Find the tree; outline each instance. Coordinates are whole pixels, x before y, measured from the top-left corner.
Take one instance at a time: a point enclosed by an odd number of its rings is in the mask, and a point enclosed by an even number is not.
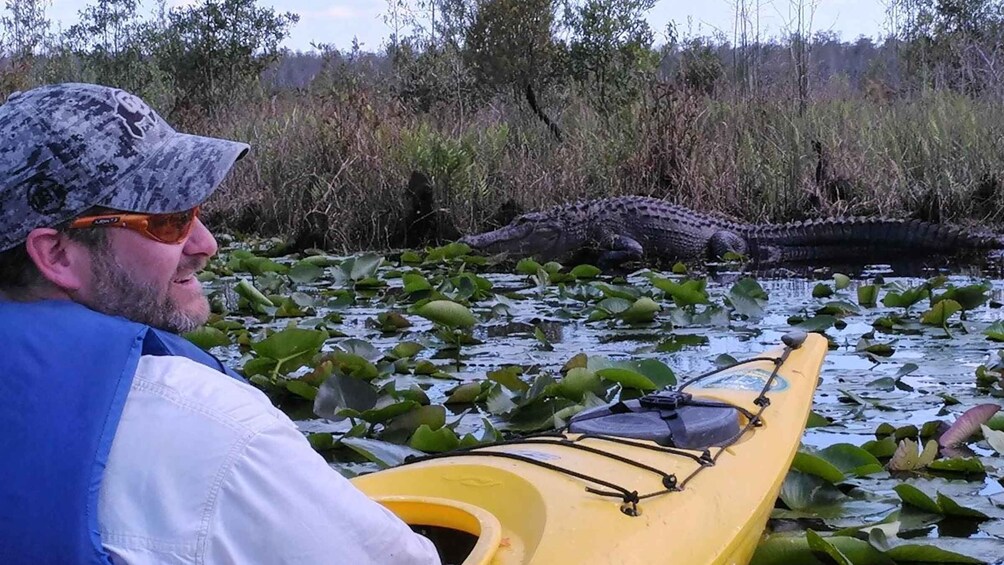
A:
[[[259,7],[254,0],[206,0],[202,3],[172,10],[167,15],[167,25],[161,39],[162,49],[158,50],[163,68],[173,76],[177,88],[181,109],[214,112],[220,108],[232,106],[236,98],[248,92],[257,82],[262,72],[280,56],[279,43],[288,36],[290,27],[299,20],[299,16],[290,12],[278,14],[272,9]]]
[[[7,13],[0,18],[0,54],[16,58],[22,58],[34,55],[47,39],[49,32],[49,21],[46,15],[46,9],[52,0],[7,0],[5,4]]]
[[[554,41],[555,9],[552,0],[487,0],[480,4],[473,22],[466,33],[464,57],[478,82],[496,90],[503,89],[517,95],[523,92],[527,85],[537,85],[551,74],[558,49]]]
[[[6,0],[6,13],[0,14],[0,101],[4,100],[10,92],[29,88],[36,73],[36,62],[37,55],[49,38],[49,21],[46,16],[46,9],[51,0]]]
[[[999,61],[1004,55],[1004,3],[999,0],[893,0],[888,10],[894,33],[904,42],[903,56],[909,73],[923,86],[944,87],[973,93],[982,91],[991,86],[1000,88],[1002,80]]]
[[[66,43],[62,48],[79,62],[84,80],[117,87],[134,92],[151,101],[158,107],[169,107],[172,99],[170,81],[161,70],[152,47],[156,44],[162,30],[156,21],[143,22],[137,12],[138,0],[96,0],[95,4],[86,7],[78,13],[79,21],[68,29],[65,35]]]
[[[572,76],[587,87],[599,108],[614,108],[636,97],[643,77],[655,69],[657,62],[656,57],[652,50],[653,34],[644,16],[655,5],[655,0],[583,0],[578,3],[570,3],[565,15],[565,23],[571,33],[569,45],[570,68]]]

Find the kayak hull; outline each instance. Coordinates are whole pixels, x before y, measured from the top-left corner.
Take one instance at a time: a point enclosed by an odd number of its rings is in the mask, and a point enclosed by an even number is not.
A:
[[[775,363],[768,360],[738,366],[690,386],[687,390],[697,398],[728,402],[755,414],[761,409],[754,402],[770,378],[773,386],[765,395],[771,403],[762,411],[762,426],[751,426],[735,443],[723,449],[671,450],[643,440],[616,441],[573,434],[529,438],[524,442],[480,448],[459,456],[438,457],[355,478],[352,482],[411,524],[448,527],[480,536],[477,545],[464,564],[646,563],[713,564],[747,563],[753,554],[801,438],[827,347],[826,338],[810,334],[802,346],[791,352],[772,379]],[[779,358],[781,349],[766,352],[762,357]],[[641,500],[630,500],[623,492],[637,493]],[[716,456],[713,465],[708,465],[707,455]]]

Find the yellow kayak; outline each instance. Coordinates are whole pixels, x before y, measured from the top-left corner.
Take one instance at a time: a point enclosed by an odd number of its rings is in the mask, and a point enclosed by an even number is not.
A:
[[[784,337],[785,344],[747,362],[686,381],[674,390],[579,413],[566,430],[429,458],[353,479],[354,483],[414,527],[425,527],[434,532],[457,531],[462,554],[455,562],[474,564],[545,564],[654,563],[705,564],[747,563],[754,551],[801,439],[827,346],[825,337],[797,332]]]

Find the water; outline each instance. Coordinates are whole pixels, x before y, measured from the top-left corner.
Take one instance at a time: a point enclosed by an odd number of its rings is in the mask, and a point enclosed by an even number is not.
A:
[[[875,328],[872,322],[883,316],[905,313],[903,308],[871,307],[843,317],[841,327],[825,330],[831,342],[814,403],[814,411],[832,423],[805,431],[803,445],[811,450],[846,442],[858,446],[874,439],[878,424],[921,426],[936,419],[949,424],[967,409],[981,403],[1002,403],[976,388],[976,368],[993,360],[1001,346],[988,340],[982,330],[1004,318],[1004,282],[999,271],[954,267],[949,270],[917,269],[916,265],[877,265],[841,271],[853,278],[851,286],[825,299],[812,298],[813,288],[821,282],[833,286],[832,269],[775,270],[757,275],[757,280],[770,296],[763,317],[754,320],[720,315],[705,323],[681,325],[671,311],[671,301],[654,290],[643,272],[628,277],[624,285],[654,295],[665,308],[652,324],[628,325],[615,320],[588,322],[583,313],[595,303],[576,299],[574,292],[559,293],[556,285],[540,286],[525,276],[500,273],[482,275],[493,283],[493,293],[521,295],[507,300],[510,316],[489,318],[495,299],[474,303],[472,310],[484,319],[472,332],[480,344],[463,346],[460,351],[438,351],[430,321],[405,313],[412,326],[394,334],[375,329],[370,321],[390,309],[404,312],[408,305],[399,303],[401,280],[383,272],[389,288],[368,298],[357,296],[355,304],[342,311],[343,320],[335,327],[346,336],[365,340],[383,352],[403,341],[416,341],[429,346],[418,357],[432,360],[454,378],[450,380],[411,376],[399,377],[398,389],[414,383],[424,388],[433,404],[442,403],[448,391],[461,382],[483,382],[487,373],[507,365],[521,365],[527,375],[559,374],[562,366],[576,354],[600,355],[615,359],[657,358],[673,369],[679,381],[713,368],[719,355],[747,358],[779,344],[781,336],[791,329],[790,317],[808,318],[828,301],[857,302],[856,288],[880,276],[887,282],[913,287],[936,275],[947,274],[949,284],[959,287],[989,281],[988,303],[950,319],[949,330],[916,323],[930,306],[925,298],[910,309],[910,322],[894,332]],[[949,492],[985,511],[995,510],[991,520],[978,523],[945,520],[901,531],[901,535],[938,539],[965,537],[997,539],[1004,531],[1004,494],[1000,459],[983,443],[974,445],[971,455],[981,458],[988,471],[983,477],[877,476],[860,480],[867,503],[859,516],[850,504],[839,520],[823,521],[835,529],[900,508],[891,487],[905,481]],[[289,413],[304,432],[346,432],[350,424],[315,418],[303,403],[290,405]],[[448,423],[457,420],[457,434],[480,432],[483,416],[501,426],[505,422],[466,406],[448,408]],[[707,289],[715,304],[721,305],[735,282],[746,274],[726,272],[711,275]],[[372,465],[343,451],[328,455],[339,470],[351,474],[375,469]],[[870,356],[858,350],[863,335],[892,348],[891,356]],[[664,351],[670,337],[697,336],[677,351]],[[315,293],[333,286],[328,278],[298,289]],[[238,351],[225,352],[239,367]],[[289,322],[284,319],[268,324],[279,329]],[[330,350],[341,340],[335,337],[324,346]],[[257,324],[254,318],[243,317],[244,323]],[[226,286],[230,281],[223,278],[216,286]],[[546,343],[534,334],[538,328]],[[317,317],[328,313],[318,308]]]

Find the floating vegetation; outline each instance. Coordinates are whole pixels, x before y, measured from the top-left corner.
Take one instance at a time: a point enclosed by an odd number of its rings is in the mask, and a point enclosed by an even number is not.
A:
[[[768,532],[753,563],[805,563],[996,562],[1004,555],[1004,415],[999,413],[1004,392],[1004,330],[999,312],[1003,283],[961,277],[889,278],[821,272],[809,278],[759,279],[730,272],[711,279],[680,263],[667,272],[642,271],[625,276],[609,276],[593,266],[520,261],[514,269],[496,265],[459,244],[389,256],[371,254],[336,258],[316,250],[288,257],[271,242],[225,249],[202,277],[211,291],[212,321],[187,337],[239,369],[295,421],[334,468],[349,476],[399,464],[412,455],[442,452],[564,426],[577,412],[620,399],[631,399],[773,345],[793,326],[828,336],[831,347],[803,443],[782,488]]]

